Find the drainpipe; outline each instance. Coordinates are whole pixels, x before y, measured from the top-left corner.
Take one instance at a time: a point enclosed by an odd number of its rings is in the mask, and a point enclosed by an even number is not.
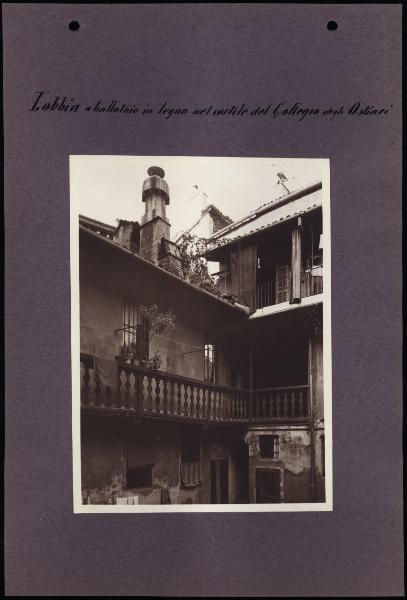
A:
[[[308,359],[309,367],[309,409],[310,431],[310,448],[311,470],[311,501],[314,502],[316,498],[316,484],[315,461],[315,443],[314,420],[314,380],[313,357],[313,350],[312,337],[313,329],[311,326],[311,332],[309,338],[308,353],[309,361]]]

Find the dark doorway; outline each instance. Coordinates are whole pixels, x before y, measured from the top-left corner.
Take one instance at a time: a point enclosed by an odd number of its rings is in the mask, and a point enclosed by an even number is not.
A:
[[[280,482],[280,469],[256,469],[256,503],[281,503]]]
[[[238,475],[235,481],[236,489],[236,496],[235,503],[249,503],[249,459],[248,446],[243,440],[239,440],[231,445],[231,457]]]
[[[211,461],[211,504],[227,504],[229,501],[229,486],[228,482],[229,474],[229,469],[228,460],[221,459],[223,460],[217,460]]]

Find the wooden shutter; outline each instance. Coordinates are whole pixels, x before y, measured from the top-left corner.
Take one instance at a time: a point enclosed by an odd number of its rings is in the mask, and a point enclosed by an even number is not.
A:
[[[251,245],[243,246],[231,253],[231,287],[232,293],[237,297],[239,302],[246,306],[249,306],[251,310],[255,310],[256,290],[257,256],[257,245],[253,244]]]
[[[288,295],[289,273],[289,269],[288,265],[280,265],[276,267],[276,283],[275,287],[276,293],[276,304],[288,301]]]

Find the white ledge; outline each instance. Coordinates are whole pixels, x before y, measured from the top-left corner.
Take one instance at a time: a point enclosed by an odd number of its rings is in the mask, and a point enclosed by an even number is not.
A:
[[[270,315],[291,310],[297,309],[308,306],[316,304],[321,304],[323,301],[323,293],[307,297],[301,299],[301,303],[296,303],[290,304],[289,301],[258,309],[248,318],[252,319]]]

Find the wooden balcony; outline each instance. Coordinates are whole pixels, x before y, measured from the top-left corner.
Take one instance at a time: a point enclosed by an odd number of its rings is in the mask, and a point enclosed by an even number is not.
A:
[[[257,283],[255,294],[255,302],[254,306],[258,309],[289,301],[289,294],[291,273],[289,269],[284,277],[280,277],[273,280]],[[303,298],[323,293],[323,284],[322,267],[318,267],[306,272],[304,271],[301,272],[301,298]]]
[[[83,410],[126,415],[132,415],[138,418],[153,418],[208,423],[307,423],[309,416],[309,395],[307,386],[280,388],[271,388],[251,391],[228,387],[159,371],[154,371],[126,364],[118,364],[117,386],[109,386],[101,384],[96,376],[92,357],[81,354],[81,406]]]
[[[308,421],[309,413],[309,390],[308,386],[292,386],[288,387],[279,387],[253,390],[252,403],[251,420],[258,422],[304,422]]]

